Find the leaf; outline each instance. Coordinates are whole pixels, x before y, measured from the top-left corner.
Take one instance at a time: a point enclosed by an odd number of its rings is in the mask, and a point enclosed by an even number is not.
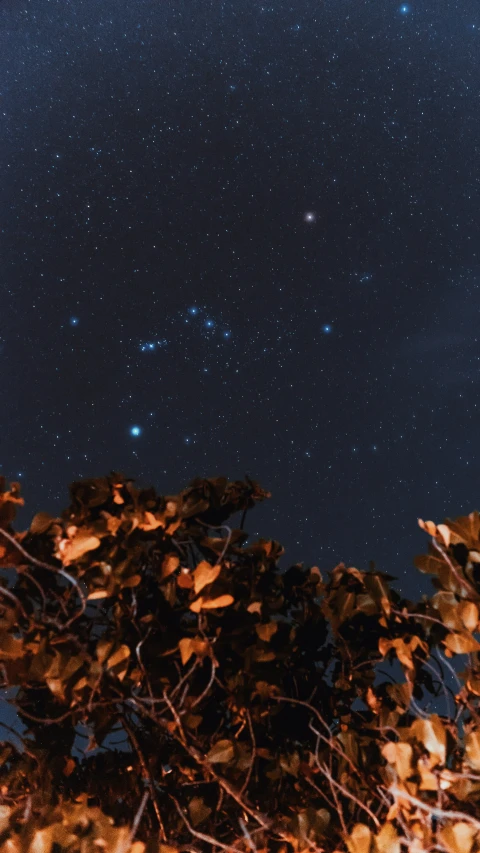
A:
[[[279,763],[281,768],[287,773],[296,777],[298,776],[298,772],[300,768],[301,762],[300,757],[298,752],[294,752],[293,754],[280,757]]]
[[[207,754],[207,758],[211,763],[226,764],[232,760],[234,756],[234,746],[230,740],[223,739],[218,741],[210,750]]]
[[[383,756],[388,762],[396,767],[399,778],[403,781],[409,778],[414,771],[411,765],[411,760],[413,752],[411,745],[403,742],[388,742],[381,750]]]
[[[108,597],[108,591],[104,589],[102,590],[96,590],[87,596],[87,600],[95,600],[102,599]]]
[[[184,666],[194,653],[200,656],[204,655],[208,649],[208,642],[198,637],[193,638],[185,637],[179,641],[179,647],[182,663]]]
[[[164,523],[163,519],[157,519],[154,514],[148,511],[144,511],[144,521],[138,525],[141,530],[149,531],[154,530],[160,527],[164,527]]]
[[[52,523],[55,519],[49,514],[45,512],[38,512],[33,518],[30,525],[30,533],[36,535],[40,535],[47,531],[50,527]]]
[[[467,733],[465,740],[465,753],[468,764],[477,771],[480,771],[480,729]]]
[[[193,572],[195,594],[197,594],[206,586],[216,580],[221,570],[221,565],[217,564],[213,566],[208,561],[201,561],[197,566]]]
[[[190,604],[190,610],[193,612],[198,613],[202,610],[209,609],[216,609],[225,607],[230,605],[235,602],[233,596],[226,594],[214,599],[205,599],[201,597]]]
[[[435,536],[437,528],[433,521],[424,521],[420,518],[418,518],[418,523],[419,527],[427,532],[430,536]]]
[[[56,556],[60,558],[64,566],[66,566],[79,559],[88,552],[97,549],[101,543],[99,538],[83,530],[78,530],[71,539],[62,539],[59,544]]]
[[[106,668],[109,670],[115,670],[114,674],[122,681],[126,674],[128,667],[128,662],[130,655],[130,650],[128,646],[123,644],[107,659]]]
[[[372,832],[365,824],[357,823],[354,827],[352,832],[346,841],[349,853],[369,853],[372,841]]]
[[[441,829],[438,834],[439,841],[449,853],[469,853],[472,849],[475,837],[477,831],[475,827],[465,821],[460,821],[452,825],[451,824]]]
[[[450,633],[443,641],[447,649],[456,654],[463,654],[479,650],[480,648],[480,643],[470,634],[466,632],[461,633]]]
[[[10,634],[1,631],[0,636],[0,660],[4,661],[7,660],[16,660],[24,656],[23,641],[24,640],[15,638]]]
[[[205,804],[203,798],[196,796],[198,797],[193,797],[188,806],[192,824],[195,827],[208,818],[212,814],[212,809]]]
[[[65,765],[63,769],[63,774],[68,777],[74,770],[76,766],[76,764],[74,760],[70,757],[66,760]]]
[[[131,576],[122,582],[122,588],[131,588],[137,586],[141,583],[142,578],[140,574],[136,574]]]
[[[437,714],[431,714],[430,719],[418,719],[413,722],[410,728],[411,733],[423,744],[434,760],[430,762],[430,769],[438,764],[445,764],[446,758],[446,733],[442,723]]]
[[[113,640],[100,639],[97,644],[96,649],[97,660],[102,664],[108,657],[115,644]]]
[[[401,844],[394,826],[390,823],[385,823],[377,835],[375,841],[376,849],[376,853],[400,853],[401,849]]]
[[[255,626],[257,634],[261,640],[265,642],[269,642],[272,636],[276,633],[278,629],[278,623],[271,621],[267,623],[261,624]]]
[[[466,628],[470,631],[475,631],[479,620],[479,613],[478,608],[475,603],[463,600],[458,605],[458,610],[461,619]]]
[[[181,572],[177,577],[177,586],[184,589],[189,589],[193,588],[193,578],[189,570],[182,568]]]
[[[450,544],[451,534],[450,528],[444,524],[440,524],[436,526],[438,532],[441,536],[446,547],[448,548],[449,544]]]
[[[173,553],[171,553],[166,555],[162,563],[161,576],[161,580],[163,580],[170,576],[179,567],[180,563],[179,556]]]

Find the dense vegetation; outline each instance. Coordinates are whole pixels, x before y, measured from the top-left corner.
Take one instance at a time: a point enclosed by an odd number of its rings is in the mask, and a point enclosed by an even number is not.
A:
[[[71,484],[71,504],[59,519],[39,512],[25,532],[14,532],[15,509],[22,503],[18,484],[0,484],[0,566],[7,570],[0,582],[0,654],[2,685],[26,729],[21,741],[15,732],[0,746],[0,852],[60,853],[64,851],[154,853],[236,851],[387,853],[433,851],[480,852],[480,668],[479,664],[480,520],[478,513],[441,524],[419,522],[430,538],[428,555],[416,558],[416,568],[433,576],[435,595],[414,604],[389,587],[393,578],[373,568],[367,572],[339,564],[324,578],[318,568],[298,564],[282,572],[277,564],[283,550],[279,542],[261,539],[250,545],[244,527],[248,511],[270,495],[252,480],[197,479],[177,495],[159,497],[153,489],[138,490],[129,479],[117,474]],[[466,668],[460,675],[450,661],[459,655]],[[122,751],[105,744],[112,737],[125,741]],[[425,710],[441,696],[443,713]],[[80,732],[84,737],[81,755],[72,750]]]

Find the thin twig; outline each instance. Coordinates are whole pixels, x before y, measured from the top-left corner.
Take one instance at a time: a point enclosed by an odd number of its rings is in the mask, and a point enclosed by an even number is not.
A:
[[[141,802],[136,814],[131,828],[128,836],[123,847],[123,851],[120,853],[127,853],[130,849],[141,819],[147,801],[149,796],[149,791],[145,791]]]
[[[421,800],[394,786],[389,787],[389,793],[402,799],[406,799],[412,804],[440,820],[456,820],[468,822],[480,830],[480,822],[466,813],[454,811],[447,811],[428,805]]]

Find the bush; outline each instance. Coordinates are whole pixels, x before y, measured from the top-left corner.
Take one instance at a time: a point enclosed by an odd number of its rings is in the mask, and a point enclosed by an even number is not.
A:
[[[21,739],[13,730],[0,749],[0,849],[1,853],[83,851],[166,853],[212,851],[395,853],[443,850],[461,853],[480,851],[480,673],[477,637],[480,594],[480,519],[478,513],[441,524],[419,522],[431,539],[428,554],[416,559],[417,569],[432,575],[436,594],[413,604],[388,586],[394,578],[371,567],[367,573],[340,563],[324,579],[318,568],[298,564],[282,572],[277,565],[283,550],[280,543],[262,538],[250,545],[243,529],[247,512],[270,495],[252,480],[196,479],[176,496],[158,496],[153,489],[138,490],[128,478],[114,472],[108,477],[71,484],[71,504],[59,519],[39,512],[26,532],[15,533],[12,524],[21,498],[18,484],[0,485],[0,560],[10,578],[0,581],[0,663],[10,701],[27,730]],[[465,671],[458,675],[449,660],[465,654]],[[444,713],[428,713],[424,705],[444,699]],[[126,741],[122,752],[107,745],[117,735]],[[400,678],[388,672],[388,663],[396,660]],[[447,685],[446,670],[458,685],[456,692]],[[83,730],[84,747],[73,750]]]

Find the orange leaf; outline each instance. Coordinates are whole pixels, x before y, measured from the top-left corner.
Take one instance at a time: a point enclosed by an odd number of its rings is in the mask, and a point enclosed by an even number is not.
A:
[[[216,580],[221,570],[221,566],[217,564],[213,566],[207,561],[201,561],[195,569],[193,573],[195,594],[197,594],[206,586]]]
[[[225,607],[230,605],[235,602],[233,596],[226,594],[213,599],[205,599],[201,597],[190,604],[190,611],[197,613],[206,609],[216,609]]]

